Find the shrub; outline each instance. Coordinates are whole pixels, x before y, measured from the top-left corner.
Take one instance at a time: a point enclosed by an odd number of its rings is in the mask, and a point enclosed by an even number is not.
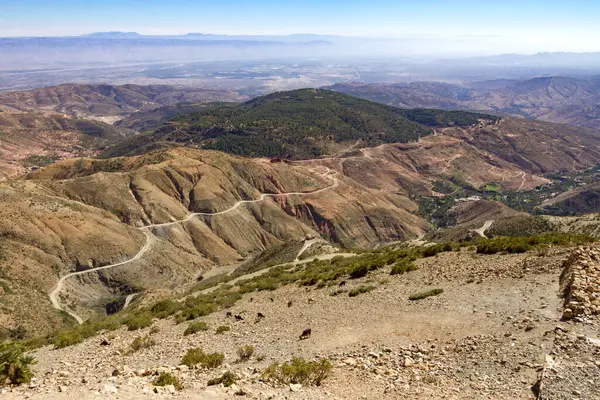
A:
[[[246,345],[237,349],[237,353],[240,360],[241,361],[245,361],[249,360],[252,356],[254,352],[254,347],[250,345]]]
[[[208,386],[212,386],[216,385],[223,384],[223,386],[228,387],[232,386],[236,381],[237,379],[236,375],[231,372],[227,371],[222,375],[220,377],[209,380],[207,384]]]
[[[129,331],[139,330],[147,327],[151,326],[153,322],[152,320],[153,316],[150,312],[145,311],[137,314],[133,314],[124,320],[124,324],[127,326]]]
[[[192,368],[198,365],[205,368],[215,368],[219,366],[223,363],[224,359],[224,353],[206,353],[200,348],[190,348],[186,353],[182,359],[181,363],[191,368]]]
[[[67,347],[73,345],[83,342],[84,338],[79,332],[75,331],[64,331],[59,333],[58,333],[54,340],[54,345],[56,349]]]
[[[437,288],[431,290],[417,293],[409,296],[409,300],[418,300],[423,299],[429,297],[436,296],[443,293],[443,289]]]
[[[194,334],[200,331],[206,331],[210,328],[206,322],[200,321],[202,322],[191,322],[188,326],[184,332],[184,336]]]
[[[149,336],[139,336],[134,339],[126,353],[128,355],[132,354],[142,349],[149,348],[155,345],[156,345],[156,341],[152,338]]]
[[[160,386],[162,387],[172,385],[174,386],[176,390],[182,390],[183,386],[178,378],[172,374],[167,372],[163,372],[151,382],[155,386]]]
[[[7,384],[14,385],[18,385],[30,382],[32,377],[31,366],[37,362],[33,357],[24,354],[24,349],[20,346],[12,343],[0,344],[0,386],[3,386]]]
[[[363,277],[367,275],[369,271],[369,267],[366,265],[362,264],[357,266],[352,269],[349,275],[351,279],[358,279]]]
[[[154,304],[150,310],[153,316],[162,319],[174,314],[181,309],[181,303],[176,302],[172,300],[163,300]]]
[[[482,254],[494,254],[502,252],[511,253],[522,253],[528,251],[534,247],[542,245],[577,245],[592,242],[593,238],[583,235],[558,234],[548,233],[534,236],[506,237],[497,237],[478,241],[476,252]]]
[[[221,325],[223,326],[219,326],[216,330],[216,334],[221,334],[227,332],[231,330],[231,327],[227,325]]]
[[[414,263],[405,259],[402,259],[393,265],[391,270],[390,275],[397,275],[406,273],[412,271],[416,270],[417,268],[414,264]]]
[[[189,308],[183,309],[180,315],[186,320],[192,320],[201,317],[206,316],[214,312],[218,309],[216,304],[212,303],[200,303]]]
[[[367,286],[363,285],[349,291],[348,295],[350,296],[348,297],[355,297],[361,294],[369,292],[375,289],[375,286],[369,285]]]
[[[282,384],[295,384],[314,385],[319,386],[331,373],[333,366],[330,361],[326,359],[322,359],[318,361],[307,361],[301,358],[294,358],[290,361],[283,364],[275,363],[271,364],[268,368],[263,371],[263,378],[272,381]]]

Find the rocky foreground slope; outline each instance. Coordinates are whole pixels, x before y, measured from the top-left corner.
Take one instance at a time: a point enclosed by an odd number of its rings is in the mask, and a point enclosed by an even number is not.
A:
[[[390,276],[389,268],[382,268],[364,278],[345,281],[344,286],[322,287],[289,285],[272,292],[248,293],[229,311],[243,317],[240,321],[221,311],[202,318],[208,329],[186,336],[187,323],[176,325],[172,319],[156,320],[152,326],[133,332],[121,329],[63,349],[43,348],[32,353],[40,360],[35,368],[36,378],[29,386],[3,392],[5,398],[61,399],[98,397],[127,399],[162,398],[341,399],[474,399],[597,399],[600,395],[597,380],[600,369],[599,315],[564,321],[563,283],[572,281],[558,278],[577,264],[583,272],[598,270],[598,251],[594,246],[577,250],[553,249],[541,256],[535,252],[515,255],[479,255],[467,249],[418,260],[416,271]],[[295,356],[310,359],[328,358],[333,364],[332,374],[319,386],[276,384],[265,379],[262,373],[269,364],[288,360]],[[193,369],[181,364],[184,353],[193,346],[224,354],[224,364],[212,369]],[[181,391],[174,386],[156,387],[153,383],[158,373],[169,372],[181,381]],[[234,386],[207,386],[208,380],[230,371],[237,377]],[[129,348],[137,337],[151,337],[154,344],[131,353]],[[441,294],[419,300],[409,300],[410,296],[431,288],[443,289]],[[245,345],[254,346],[254,356],[240,361],[236,350]],[[348,291],[366,285],[374,287],[370,292],[349,298]],[[298,335],[309,326],[313,333],[307,340],[298,340]],[[231,327],[226,333],[216,334],[214,330],[223,325]],[[594,286],[589,295],[600,296],[600,287]]]

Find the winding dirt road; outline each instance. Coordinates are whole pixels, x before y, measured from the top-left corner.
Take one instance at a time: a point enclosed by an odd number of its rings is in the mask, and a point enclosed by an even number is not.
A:
[[[339,184],[336,173],[327,168],[326,172],[318,175],[332,178],[332,184],[327,187],[307,192],[294,192],[266,194],[264,193],[260,195],[259,199],[253,200],[240,200],[228,209],[217,212],[210,213],[208,212],[192,213],[185,217],[184,219],[167,223],[153,224],[138,228],[139,230],[143,231],[146,237],[146,241],[144,245],[136,255],[129,259],[121,262],[67,274],[61,277],[49,295],[50,300],[54,308],[63,311],[67,313],[77,320],[80,324],[84,322],[82,318],[74,312],[61,306],[59,299],[59,295],[64,286],[64,282],[69,278],[89,273],[118,267],[135,261],[141,258],[151,247],[155,239],[151,231],[152,229],[166,227],[186,222],[197,216],[211,216],[224,214],[233,211],[243,204],[260,202],[269,197],[274,197],[298,195],[312,195],[336,188]]]

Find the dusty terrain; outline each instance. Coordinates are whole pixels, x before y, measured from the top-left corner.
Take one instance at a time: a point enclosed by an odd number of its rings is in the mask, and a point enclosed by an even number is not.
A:
[[[182,379],[184,390],[173,395],[178,398],[232,398],[240,389],[246,398],[329,399],[422,399],[437,398],[460,399],[534,399],[532,388],[545,370],[543,386],[551,399],[596,399],[600,394],[594,381],[598,375],[598,318],[586,322],[560,322],[564,309],[559,286],[563,263],[570,253],[569,249],[556,249],[543,257],[533,254],[481,256],[467,250],[457,253],[446,253],[418,261],[419,270],[400,276],[389,276],[387,270],[346,284],[351,288],[369,281],[378,287],[373,291],[350,299],[346,294],[329,295],[335,288],[307,289],[293,285],[271,292],[249,294],[231,310],[245,318],[237,323],[222,312],[203,318],[210,326],[209,331],[183,336],[187,324],[175,325],[172,320],[161,320],[154,323],[156,345],[128,356],[120,354],[138,336],[148,334],[151,328],[135,332],[120,330],[104,336],[110,344],[101,346],[102,337],[96,337],[81,344],[59,350],[44,348],[34,353],[40,362],[35,368],[37,378],[30,388],[19,388],[4,394],[5,398],[59,399],[96,397],[128,399],[173,397],[166,388],[154,389],[144,371],[170,370]],[[289,360],[293,355],[309,358],[328,357],[334,364],[333,375],[320,387],[277,387],[261,382],[260,371],[271,362]],[[225,353],[225,365],[213,371],[194,370],[178,367],[182,354],[189,348],[198,346]],[[240,378],[234,388],[206,387],[206,381],[229,369]],[[264,361],[236,362],[236,348],[248,344],[254,345],[257,355],[264,355]],[[445,289],[441,295],[417,301],[408,301],[408,295],[433,287]],[[313,334],[308,340],[299,341],[298,336],[305,327],[311,327]],[[233,330],[216,336],[214,329],[225,323]],[[258,311],[266,315],[264,319],[256,321]],[[552,356],[555,364],[548,366],[548,356]]]

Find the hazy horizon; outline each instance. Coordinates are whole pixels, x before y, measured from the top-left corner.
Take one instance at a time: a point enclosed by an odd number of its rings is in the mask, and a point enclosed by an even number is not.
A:
[[[525,1],[508,0],[498,4],[468,0],[452,1],[434,0],[418,4],[401,0],[352,0],[348,1],[334,0],[327,1],[279,2],[272,0],[259,0],[252,2],[237,0],[222,2],[175,0],[167,2],[157,0],[121,2],[116,0],[98,1],[64,0],[59,3],[40,0],[0,0],[0,37],[31,37],[76,36],[97,32],[135,32],[145,35],[180,35],[192,32],[220,35],[276,35],[307,34],[404,40],[414,38],[427,37],[436,43],[419,48],[421,53],[452,53],[453,49],[458,54],[499,54],[506,53],[529,54],[543,52],[600,52],[600,33],[596,28],[596,20],[600,13],[600,3],[589,0],[581,0],[572,2],[531,0]]]

